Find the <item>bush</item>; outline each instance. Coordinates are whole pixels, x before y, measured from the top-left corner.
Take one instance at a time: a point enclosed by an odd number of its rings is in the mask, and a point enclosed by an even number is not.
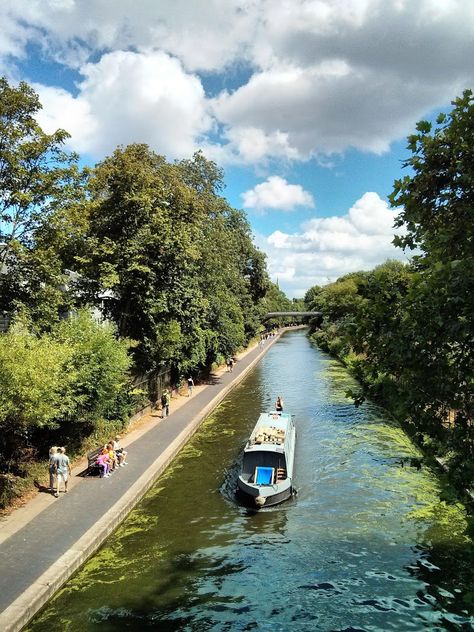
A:
[[[114,327],[97,323],[87,311],[82,311],[73,317],[56,325],[49,334],[36,335],[27,321],[22,318],[12,326],[8,332],[0,335],[0,455],[0,472],[3,476],[0,485],[0,505],[4,507],[10,503],[32,484],[31,475],[37,463],[37,454],[47,454],[48,443],[68,445],[71,451],[83,449],[83,444],[91,435],[94,445],[112,436],[122,429],[130,409],[130,400],[127,387],[130,363],[126,341],[116,339]]]

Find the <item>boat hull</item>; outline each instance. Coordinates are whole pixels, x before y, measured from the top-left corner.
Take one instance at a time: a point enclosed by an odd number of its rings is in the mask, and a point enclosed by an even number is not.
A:
[[[268,413],[262,413],[244,449],[242,469],[237,481],[237,496],[240,502],[255,509],[277,505],[289,499],[293,494],[293,487],[292,483],[296,434],[292,416],[282,412],[273,411]]]
[[[277,505],[289,499],[293,494],[293,489],[291,485],[286,486],[277,490],[262,488],[256,488],[249,485],[239,477],[237,484],[237,495],[241,503],[247,506],[258,509]],[[260,497],[265,499],[264,504],[258,504],[256,499]]]

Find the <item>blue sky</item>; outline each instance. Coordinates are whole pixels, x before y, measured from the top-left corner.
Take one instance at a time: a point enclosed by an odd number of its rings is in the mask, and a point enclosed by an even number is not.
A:
[[[451,100],[472,86],[474,71],[474,3],[468,0],[144,0],[3,0],[0,6],[0,72],[13,83],[24,79],[34,86],[44,107],[38,120],[47,132],[61,127],[71,132],[69,147],[79,153],[83,162],[93,164],[112,152],[117,145],[143,141],[170,160],[189,157],[199,149],[225,169],[225,195],[233,206],[245,209],[257,244],[267,255],[270,275],[290,297],[302,296],[311,285],[327,283],[351,271],[372,268],[388,258],[406,259],[406,255],[392,245],[395,211],[386,204],[394,180],[402,175],[401,162],[408,157],[406,139],[418,120],[449,110]]]

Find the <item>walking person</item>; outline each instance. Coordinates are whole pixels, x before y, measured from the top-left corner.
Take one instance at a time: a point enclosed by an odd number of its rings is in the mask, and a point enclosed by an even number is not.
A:
[[[161,397],[162,411],[162,418],[167,417],[169,414],[170,396],[168,390],[166,389],[163,393]]]
[[[49,489],[53,494],[54,492],[57,473],[58,457],[59,457],[58,452],[58,447],[54,446],[50,448],[49,455]]]
[[[187,381],[188,391],[188,397],[190,397],[192,395],[194,386],[194,382],[192,378],[193,377],[189,377]]]
[[[69,457],[65,454],[66,450],[63,446],[59,450],[57,462],[57,486],[56,490],[55,497],[59,497],[59,492],[61,480],[64,482],[64,492],[67,493],[68,489],[68,479],[71,473],[71,468],[70,464]]]

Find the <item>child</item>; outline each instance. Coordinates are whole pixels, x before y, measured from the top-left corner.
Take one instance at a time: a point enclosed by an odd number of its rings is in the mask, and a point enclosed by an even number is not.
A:
[[[109,442],[106,446],[106,447],[111,464],[109,464],[110,472],[111,473],[117,468],[118,464],[117,458],[115,452],[114,447],[112,442]]]
[[[100,478],[107,477],[109,477],[109,464],[110,458],[109,460],[108,452],[102,451],[102,452],[98,457],[96,462],[99,467],[100,471]]]

